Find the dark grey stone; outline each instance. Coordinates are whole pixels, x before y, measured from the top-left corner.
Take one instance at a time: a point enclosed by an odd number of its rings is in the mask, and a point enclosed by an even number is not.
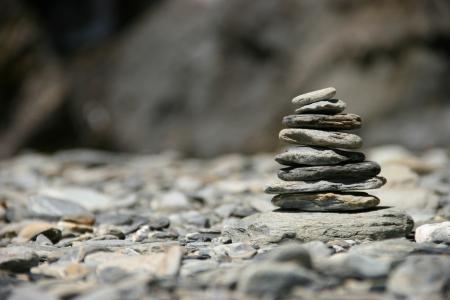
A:
[[[353,152],[341,150],[318,147],[299,146],[290,148],[276,156],[275,160],[279,163],[284,165],[293,166],[305,165],[309,166],[326,165],[332,165],[349,162],[363,162],[366,156],[360,152]]]
[[[404,237],[412,231],[413,223],[412,218],[400,211],[393,209],[382,208],[369,211],[354,213],[310,212],[275,211],[256,214],[243,219],[235,225],[225,229],[223,234],[230,237],[233,242],[242,241],[246,241],[256,245],[260,245],[279,242],[285,239],[294,239],[305,242],[317,240],[324,241],[328,241],[338,239],[369,240],[379,240],[393,238]]]
[[[0,248],[0,270],[3,270],[20,273],[29,271],[31,267],[37,266],[39,263],[39,256],[33,250],[23,246],[11,246],[13,247]]]
[[[149,217],[148,226],[153,230],[160,230],[169,227],[170,223],[170,221],[167,217],[161,216],[156,216],[152,217]]]
[[[133,216],[129,214],[116,213],[106,212],[108,213],[103,213],[97,216],[96,217],[96,225],[100,224],[119,225],[129,225],[133,223]]]
[[[311,256],[307,249],[303,245],[299,243],[287,243],[289,244],[282,245],[274,249],[267,253],[266,252],[265,258],[270,261],[279,262],[292,262],[304,267],[311,269],[312,267],[312,263]]]
[[[313,166],[290,168],[284,168],[278,171],[278,176],[279,178],[286,181],[321,180],[344,179],[362,180],[377,176],[380,172],[380,166],[374,162],[367,161],[359,163],[350,163],[342,165],[320,166]]]
[[[251,295],[267,297],[276,297],[288,295],[290,291],[293,287],[306,286],[310,286],[318,281],[318,276],[312,271],[294,264],[284,263],[275,263],[268,262],[264,263],[261,263],[247,267],[243,272],[238,282],[238,290]]]
[[[378,176],[366,180],[357,182],[353,181],[306,181],[300,181],[290,182],[280,181],[267,186],[264,191],[269,194],[282,194],[297,193],[320,192],[344,192],[348,191],[359,190],[376,189],[382,186],[386,183],[386,178]]]
[[[283,125],[289,128],[306,128],[328,130],[351,130],[360,128],[362,122],[361,117],[355,114],[339,114],[335,115],[313,114],[303,114],[299,115],[289,115],[284,117],[282,121]]]
[[[290,128],[282,129],[279,134],[279,138],[283,141],[293,144],[313,146],[319,146],[335,148],[354,149],[359,149],[362,145],[362,139],[357,135],[348,133],[332,131],[326,131],[310,129]]]
[[[62,234],[61,230],[57,228],[50,228],[40,233],[36,236],[31,239],[36,240],[39,235],[43,235],[44,236],[54,244],[58,243],[61,240]]]

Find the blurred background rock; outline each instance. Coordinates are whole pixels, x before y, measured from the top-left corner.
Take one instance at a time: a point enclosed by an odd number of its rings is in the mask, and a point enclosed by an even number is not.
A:
[[[448,147],[450,140],[450,2],[446,0],[419,1],[311,0],[161,0],[145,1],[93,0],[89,1],[51,0],[22,1],[4,0],[0,2],[0,155],[6,157],[28,148],[44,151],[75,147],[91,147],[110,150],[137,152],[157,152],[171,148],[193,156],[211,156],[228,152],[248,153],[273,150],[279,146],[274,138],[281,126],[280,119],[292,110],[290,99],[297,94],[329,86],[337,87],[339,97],[348,103],[349,111],[363,115],[364,127],[360,132],[367,146],[389,143],[399,143],[409,148],[420,150],[438,146]]]

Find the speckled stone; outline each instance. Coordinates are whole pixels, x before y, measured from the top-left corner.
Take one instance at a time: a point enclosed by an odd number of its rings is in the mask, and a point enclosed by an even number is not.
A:
[[[367,211],[348,213],[324,212],[308,212],[286,211],[280,210],[253,215],[245,218],[236,224],[224,230],[224,235],[229,236],[233,242],[248,242],[254,245],[261,245],[275,243],[289,239],[293,239],[304,242],[319,240],[327,242],[327,241],[343,239],[364,240],[380,240],[401,237],[405,237],[413,229],[413,220],[408,215],[401,211],[389,208],[380,208]]]
[[[335,115],[315,114],[302,114],[300,115],[289,115],[284,117],[282,123],[285,127],[292,128],[307,128],[314,129],[337,130],[351,130],[360,128],[362,122],[361,117],[355,114],[339,114]]]
[[[350,163],[342,165],[318,166],[296,167],[284,168],[278,171],[278,176],[279,178],[286,181],[321,180],[345,179],[362,180],[376,176],[380,173],[380,167],[377,163],[368,161],[357,163]]]
[[[265,192],[269,194],[285,194],[294,193],[317,192],[342,192],[355,190],[359,190],[376,189],[382,186],[386,183],[386,179],[383,177],[374,177],[360,182],[348,181],[324,181],[326,180],[318,181],[300,181],[290,182],[280,181],[267,186]]]
[[[306,129],[290,128],[281,130],[279,134],[279,138],[283,141],[293,144],[330,147],[334,148],[357,149],[362,146],[362,139],[358,136],[354,134],[339,132],[329,131],[325,131],[310,129]]]
[[[366,193],[352,192],[354,193],[313,193],[291,194],[283,194],[275,196],[271,201],[274,205],[284,209],[295,209],[307,211],[352,211],[373,208],[379,204],[379,199]]]
[[[327,100],[323,100],[306,105],[299,108],[294,111],[298,114],[337,114],[343,112],[346,108],[346,104],[344,101],[337,99],[331,99]]]

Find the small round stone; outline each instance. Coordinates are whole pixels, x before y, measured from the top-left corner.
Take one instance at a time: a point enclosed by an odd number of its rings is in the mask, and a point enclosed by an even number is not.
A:
[[[450,223],[449,221],[443,222],[431,224],[425,224],[418,227],[415,232],[415,239],[417,243],[424,243],[428,242],[437,243],[443,243],[450,244]]]
[[[351,193],[314,193],[292,194],[282,194],[275,196],[272,200],[272,204],[284,209],[294,209],[308,211],[352,211],[373,208],[379,204],[379,199],[366,193],[360,193],[355,192]]]
[[[18,234],[19,238],[23,239],[27,241],[36,239],[41,234],[48,238],[52,243],[57,243],[61,238],[61,231],[53,225],[49,223],[40,222],[38,223],[32,223],[24,227]]]
[[[335,148],[356,149],[360,148],[362,145],[362,139],[357,135],[348,133],[338,132],[322,131],[320,130],[308,129],[289,128],[281,130],[279,134],[279,138],[283,141],[294,144],[306,145],[311,146],[319,146]]]

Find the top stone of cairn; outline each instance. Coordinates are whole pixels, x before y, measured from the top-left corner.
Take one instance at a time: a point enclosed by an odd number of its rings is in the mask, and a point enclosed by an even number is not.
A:
[[[303,106],[323,100],[332,99],[335,95],[337,90],[333,87],[329,87],[327,88],[299,95],[292,99],[292,103],[298,105]]]

